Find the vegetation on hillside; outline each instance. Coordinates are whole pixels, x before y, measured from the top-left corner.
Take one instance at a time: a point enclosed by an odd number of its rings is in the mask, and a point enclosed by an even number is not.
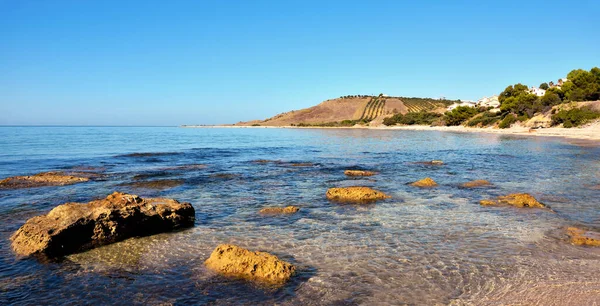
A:
[[[600,118],[600,113],[592,110],[586,106],[582,108],[574,108],[567,110],[561,110],[552,116],[552,124],[554,125],[563,124],[563,127],[568,128],[579,126],[588,122],[592,120]]]
[[[431,125],[438,121],[444,115],[437,113],[423,111],[425,112],[416,112],[408,113],[404,115],[399,113],[392,116],[384,119],[383,122],[384,125],[389,126],[398,124],[409,125]]]

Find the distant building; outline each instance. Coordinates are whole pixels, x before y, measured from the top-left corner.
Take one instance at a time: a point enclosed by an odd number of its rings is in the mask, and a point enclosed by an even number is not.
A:
[[[453,104],[447,108],[447,111],[451,111],[456,108],[461,106],[472,107],[476,107],[476,102],[472,101],[463,101],[465,102],[455,103]]]
[[[546,90],[539,88],[535,87],[531,87],[528,91],[530,93],[540,97],[545,95],[546,91]]]
[[[477,106],[484,107],[489,107],[498,108],[500,105],[500,103],[497,95],[495,95],[488,97],[484,97],[481,99],[477,101]]]

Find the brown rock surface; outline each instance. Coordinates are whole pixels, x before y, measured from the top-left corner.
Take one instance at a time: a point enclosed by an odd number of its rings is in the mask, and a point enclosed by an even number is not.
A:
[[[434,180],[428,177],[410,184],[411,186],[420,187],[434,187],[438,185]]]
[[[573,227],[569,227],[567,230],[567,234],[569,235],[571,243],[575,245],[598,246],[600,246],[600,233],[598,232],[587,231],[585,230]]]
[[[88,203],[68,203],[57,206],[47,214],[31,218],[18,230],[11,237],[13,250],[18,254],[27,256],[32,255],[44,255],[50,257],[61,256],[112,243],[135,236],[144,236],[169,231],[182,227],[194,226],[195,212],[191,204],[187,203],[180,203],[174,199],[156,198],[144,199],[134,195],[115,192],[104,199],[92,201]]]
[[[344,173],[345,175],[350,176],[372,176],[376,174],[376,172],[369,171],[363,170],[345,170]]]
[[[89,178],[70,175],[66,174],[63,172],[45,172],[29,176],[17,176],[4,179],[0,181],[0,188],[9,189],[29,188],[49,186],[61,186],[74,184],[89,181]]]
[[[272,283],[282,283],[290,279],[295,272],[296,268],[291,264],[283,261],[275,256],[265,252],[254,252],[234,245],[226,244],[221,244],[212,253],[210,257],[205,261],[205,265],[209,268],[225,275]]]
[[[346,202],[371,202],[384,199],[391,198],[391,196],[379,191],[372,189],[368,187],[364,187],[352,186],[354,187],[331,188],[327,190],[326,194],[327,199],[335,201]]]
[[[473,188],[477,187],[488,186],[492,184],[489,181],[485,180],[474,180],[472,181],[471,181],[461,184],[461,187],[468,188]]]
[[[289,206],[285,207],[268,207],[262,208],[259,212],[259,213],[264,214],[293,214],[299,211],[300,208],[296,206]]]
[[[529,194],[525,193],[518,193],[516,194],[510,194],[505,196],[501,196],[494,200],[484,200],[480,201],[480,204],[485,206],[492,205],[508,205],[516,207],[525,208],[527,207],[532,208],[546,208],[547,206],[537,201],[534,197]]]

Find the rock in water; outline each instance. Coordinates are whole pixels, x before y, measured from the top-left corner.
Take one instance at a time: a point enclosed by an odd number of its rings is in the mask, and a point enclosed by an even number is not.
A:
[[[270,207],[262,208],[259,212],[259,213],[264,214],[293,214],[299,211],[300,208],[296,206],[289,206],[285,207]]]
[[[466,188],[473,188],[477,187],[488,186],[492,184],[489,181],[485,180],[473,180],[475,181],[471,181],[461,184],[461,187]]]
[[[379,191],[372,189],[368,187],[355,187],[335,188],[330,188],[326,193],[327,199],[335,201],[346,202],[371,202],[388,198],[391,198],[391,196]]]
[[[29,176],[17,176],[4,179],[0,181],[0,188],[10,189],[29,188],[51,186],[61,186],[74,184],[89,181],[89,178],[69,175],[62,172],[44,172]]]
[[[225,275],[272,283],[283,283],[290,279],[295,272],[296,268],[291,264],[283,261],[275,256],[265,252],[254,252],[234,245],[222,244],[217,247],[212,253],[210,257],[205,261],[205,265],[209,268]]]
[[[570,240],[572,244],[577,245],[596,246],[600,246],[600,233],[596,232],[586,231],[585,230],[573,227],[569,227],[567,230],[567,234],[570,236]]]
[[[428,177],[410,184],[411,186],[420,187],[434,187],[438,185],[434,180]]]
[[[51,210],[48,214],[31,218],[18,230],[11,236],[12,248],[17,254],[26,256],[35,255],[44,255],[50,257],[61,256],[112,243],[135,236],[145,236],[184,227],[193,226],[195,218],[195,211],[190,203],[180,203],[174,199],[156,198],[144,199],[134,195],[115,192],[104,199],[92,201],[88,203],[68,203],[60,205]]]
[[[344,173],[345,175],[350,176],[372,176],[376,174],[376,172],[361,170],[345,170]]]
[[[510,194],[505,196],[501,196],[494,200],[484,200],[480,201],[480,204],[485,206],[492,205],[508,205],[523,208],[529,207],[530,208],[547,208],[547,206],[537,201],[534,197],[529,194],[525,193],[519,193],[515,194]]]

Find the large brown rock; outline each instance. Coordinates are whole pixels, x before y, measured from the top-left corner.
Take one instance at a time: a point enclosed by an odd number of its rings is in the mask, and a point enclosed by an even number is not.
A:
[[[368,187],[364,187],[352,186],[354,187],[332,188],[328,189],[326,193],[326,198],[333,201],[346,202],[371,202],[384,199],[391,198],[391,196],[379,191],[372,189]]]
[[[234,245],[226,244],[222,244],[216,248],[205,262],[206,267],[225,275],[271,283],[283,283],[290,279],[297,269],[291,264],[281,260],[275,256],[265,252],[251,251]]]
[[[466,188],[471,188],[487,186],[491,185],[491,183],[489,181],[485,180],[475,180],[467,182],[461,184],[461,187]]]
[[[344,173],[345,175],[350,176],[372,176],[376,174],[376,172],[369,171],[363,170],[345,170]]]
[[[262,208],[259,212],[259,213],[264,214],[293,214],[299,211],[300,208],[296,206],[289,206],[285,207],[268,207]]]
[[[26,256],[33,255],[44,255],[50,257],[61,256],[112,243],[135,236],[144,236],[173,230],[178,228],[192,226],[195,218],[195,211],[190,203],[180,203],[174,199],[156,198],[144,199],[134,195],[115,192],[104,199],[92,201],[88,203],[67,203],[56,207],[47,214],[31,218],[18,230],[11,236],[13,250],[18,254]]]
[[[410,184],[411,186],[420,187],[434,187],[438,185],[434,180],[428,177],[421,180],[414,182]]]
[[[600,246],[600,233],[596,232],[588,231],[581,229],[573,227],[569,227],[567,230],[567,234],[568,234],[570,238],[570,242],[575,245],[596,246]]]
[[[516,194],[510,194],[505,196],[501,196],[494,200],[484,200],[480,201],[481,205],[485,206],[508,205],[521,208],[546,208],[546,205],[537,201],[534,197],[529,194],[525,193],[518,193]]]
[[[69,185],[89,181],[89,177],[76,176],[70,175],[63,172],[44,172],[29,176],[17,176],[4,179],[0,181],[0,188],[9,189],[29,188],[49,186],[58,186]]]

